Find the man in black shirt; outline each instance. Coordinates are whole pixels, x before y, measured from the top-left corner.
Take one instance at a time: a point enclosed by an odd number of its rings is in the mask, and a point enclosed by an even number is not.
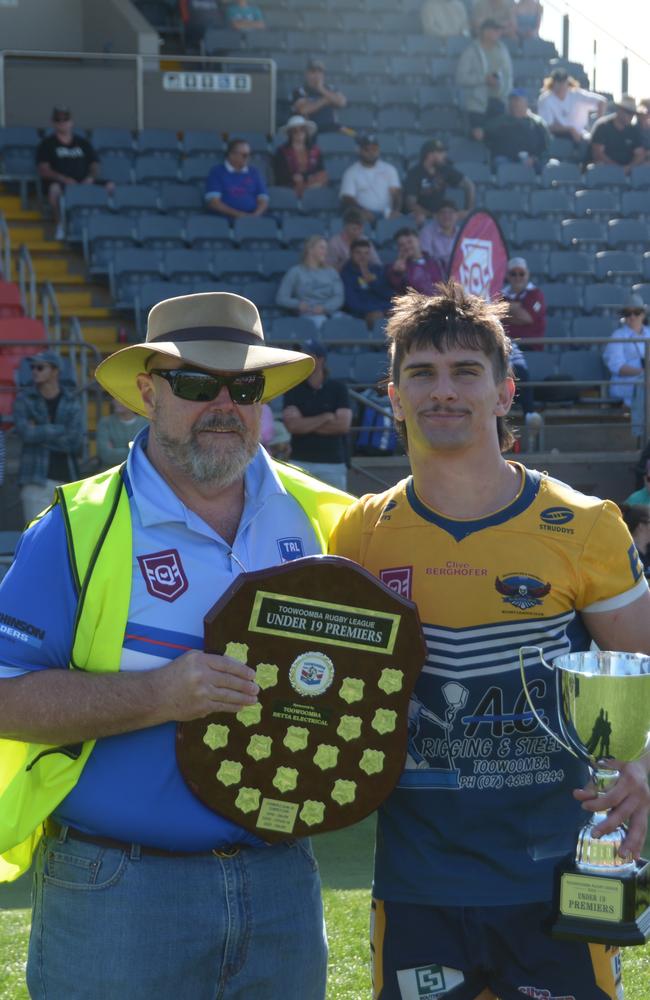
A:
[[[91,144],[81,136],[75,133],[70,108],[58,106],[53,109],[52,116],[53,132],[41,141],[36,151],[36,161],[38,174],[45,183],[48,199],[53,211],[56,227],[54,239],[64,239],[64,233],[60,211],[60,200],[65,188],[69,185],[103,183],[110,192],[115,188],[112,182],[103,182],[98,179],[99,171],[99,160]]]
[[[302,383],[284,395],[283,420],[287,429],[291,434],[291,460],[308,472],[327,483],[343,490],[347,489],[347,436],[352,420],[352,412],[347,388],[343,382],[328,377],[325,346],[317,340],[309,340],[303,346],[302,351],[315,359],[315,368],[312,374]]]
[[[449,159],[445,144],[438,139],[425,142],[420,151],[420,163],[409,171],[404,187],[406,211],[413,214],[416,225],[420,225],[437,212],[446,198],[447,187],[459,187],[464,191],[465,208],[461,215],[465,215],[473,209],[475,201],[475,189],[472,181],[457,170]]]
[[[345,107],[347,103],[346,97],[340,92],[327,87],[325,83],[325,67],[322,61],[311,59],[307,65],[304,84],[295,90],[293,96],[292,113],[301,115],[315,122],[320,133],[339,131],[340,127],[336,113],[337,109]]]
[[[550,141],[550,134],[544,121],[529,110],[526,91],[518,89],[511,92],[508,102],[508,110],[505,114],[491,121],[486,128],[486,142],[491,152],[495,167],[504,162],[519,162],[533,167],[539,173],[547,160]]]
[[[632,121],[637,110],[634,98],[628,95],[622,95],[615,107],[614,113],[599,118],[594,124],[591,135],[590,158],[592,162],[622,166],[626,174],[645,159],[642,134],[638,124],[633,125]]]

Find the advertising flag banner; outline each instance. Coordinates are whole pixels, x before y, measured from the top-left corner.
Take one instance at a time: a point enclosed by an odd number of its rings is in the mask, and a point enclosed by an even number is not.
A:
[[[504,287],[508,256],[507,244],[497,221],[489,212],[480,210],[474,212],[467,217],[458,234],[450,260],[449,276],[459,283],[468,292],[488,300],[496,300]]]

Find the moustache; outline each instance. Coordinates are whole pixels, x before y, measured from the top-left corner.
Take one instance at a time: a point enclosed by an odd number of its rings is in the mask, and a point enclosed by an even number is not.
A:
[[[446,415],[467,415],[470,411],[465,408],[452,408],[441,406],[429,406],[422,412],[435,415],[441,414]]]
[[[237,433],[241,435],[244,431],[243,424],[234,415],[226,416],[221,416],[217,414],[213,414],[205,417],[195,426],[194,431],[197,433],[203,431],[225,431]]]

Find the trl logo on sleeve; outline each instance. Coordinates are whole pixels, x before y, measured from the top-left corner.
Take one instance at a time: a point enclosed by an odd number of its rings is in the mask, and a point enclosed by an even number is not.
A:
[[[406,566],[404,567],[382,569],[379,574],[380,580],[390,589],[400,596],[411,600],[413,566]]]
[[[464,976],[461,971],[433,964],[431,965],[397,971],[397,976],[401,1000],[437,1000],[464,982]]]
[[[138,561],[148,592],[153,596],[172,603],[188,589],[188,582],[181,561],[179,553],[175,548],[137,557]]]
[[[277,542],[282,562],[295,560],[304,556],[304,552],[302,539],[298,537],[288,537],[277,539]]]

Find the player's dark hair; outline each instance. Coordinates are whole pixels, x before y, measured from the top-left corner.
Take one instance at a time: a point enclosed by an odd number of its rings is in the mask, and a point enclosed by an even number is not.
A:
[[[413,349],[428,347],[443,351],[459,347],[483,352],[490,360],[497,385],[512,373],[510,362],[510,341],[502,326],[502,318],[507,314],[508,304],[503,302],[491,303],[479,297],[468,293],[454,280],[437,285],[438,294],[432,296],[422,294],[410,289],[402,296],[394,298],[386,327],[389,358],[389,379],[397,386],[404,357]],[[505,451],[512,447],[515,439],[504,417],[496,417],[500,449]],[[402,421],[396,421],[396,428],[406,444],[406,430]]]

